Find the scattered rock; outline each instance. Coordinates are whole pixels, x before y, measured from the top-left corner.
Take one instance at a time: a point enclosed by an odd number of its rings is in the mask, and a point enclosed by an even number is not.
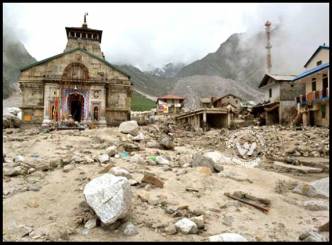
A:
[[[129,134],[133,136],[137,136],[138,135],[139,127],[137,123],[138,122],[133,120],[131,121],[122,122],[119,126],[119,131],[122,133]]]
[[[169,165],[170,163],[170,161],[165,158],[161,156],[157,156],[156,159],[157,164],[162,165]]]
[[[247,239],[240,235],[236,233],[224,233],[216,235],[208,237],[209,242],[210,241],[223,242],[238,242],[236,241],[242,242],[243,240],[243,242],[247,241]]]
[[[110,173],[116,176],[121,176],[125,177],[129,179],[132,177],[130,173],[129,174],[128,170],[125,169],[120,167],[112,167],[110,171]]]
[[[117,147],[115,146],[111,146],[106,149],[106,153],[107,153],[109,157],[111,157],[115,156],[115,155],[117,152]]]
[[[319,242],[326,241],[326,240],[323,236],[316,232],[312,231],[309,231],[304,233],[299,236],[299,240],[304,241],[310,242],[309,241],[315,242]]]
[[[324,224],[319,227],[319,231],[323,232],[328,231],[329,231],[329,220],[328,222]]]
[[[133,236],[138,234],[138,230],[137,230],[136,226],[129,222],[128,222],[124,224],[123,227],[123,234],[127,236]]]
[[[102,154],[98,156],[98,159],[100,163],[105,163],[109,161],[109,159],[110,159],[108,154]]]
[[[159,144],[165,149],[170,150],[174,149],[174,146],[173,141],[171,137],[165,134],[164,134],[160,137]]]
[[[140,141],[144,140],[144,135],[141,131],[138,135],[132,138],[133,141]]]
[[[88,229],[89,230],[95,228],[97,223],[97,219],[96,218],[92,218],[90,219],[85,223],[84,228]]]
[[[182,218],[182,219],[176,222],[175,225],[176,229],[179,231],[180,231],[185,234],[194,234],[198,232],[198,228],[196,224],[194,222],[187,218]]]
[[[65,166],[64,166],[62,171],[66,173],[74,169],[74,165],[70,164]]]
[[[14,158],[14,162],[15,162],[19,163],[24,162],[24,157],[22,155],[18,155]]]
[[[162,188],[163,188],[164,182],[159,179],[151,174],[147,173],[145,173],[143,178],[142,178],[141,182],[150,184],[157,187]]]
[[[156,141],[155,140],[147,142],[146,147],[149,148],[153,148],[160,149],[161,147],[161,145]]]
[[[308,200],[310,201],[305,201],[304,203],[304,207],[309,210],[311,211],[315,211],[328,210],[329,208],[328,204],[323,201],[319,200]]]
[[[85,187],[83,192],[87,202],[97,215],[104,224],[110,224],[114,223],[118,219],[123,218],[127,216],[130,210],[132,194],[128,180],[124,177],[115,176],[109,173],[107,173],[90,181]]]
[[[203,229],[205,225],[204,224],[204,216],[202,215],[200,216],[192,217],[191,220],[196,224],[199,229]]]
[[[164,230],[166,234],[171,235],[173,235],[177,233],[177,230],[175,225],[173,224],[169,224]]]
[[[144,164],[145,162],[144,160],[140,155],[136,154],[135,155],[131,157],[129,161],[133,163],[140,164]]]
[[[203,166],[209,167],[212,171],[217,172],[219,172],[223,170],[223,168],[222,164],[223,164],[222,160],[224,159],[222,154],[220,152],[216,151],[212,152],[207,152],[202,155],[202,153],[198,153],[193,156],[193,159],[191,163],[192,167]]]

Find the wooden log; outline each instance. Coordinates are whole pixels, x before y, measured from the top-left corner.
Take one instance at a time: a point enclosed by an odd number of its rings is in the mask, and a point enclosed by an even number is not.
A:
[[[230,198],[237,200],[241,202],[252,206],[264,212],[265,213],[266,213],[270,210],[269,209],[258,204],[253,201],[242,199],[244,198],[240,198],[232,195],[228,193],[224,193],[224,195]]]

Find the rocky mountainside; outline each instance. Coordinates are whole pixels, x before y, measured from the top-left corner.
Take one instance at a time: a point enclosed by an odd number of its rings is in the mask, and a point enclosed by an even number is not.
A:
[[[176,76],[177,74],[185,65],[184,63],[169,63],[164,66],[165,67],[159,68],[153,69],[153,70],[148,72],[148,73],[156,76],[161,77],[171,78]]]
[[[161,96],[171,90],[175,84],[176,80],[175,78],[165,77],[161,77],[151,74],[148,72],[144,72],[133,66],[129,65],[117,65],[117,67],[131,76],[131,80],[133,83],[134,87],[136,87],[137,91],[141,91],[148,94],[155,96]]]
[[[245,34],[232,34],[225,42],[221,44],[217,51],[209,54],[200,60],[198,60],[184,67],[177,75],[177,77],[186,77],[196,75],[219,76],[227,79],[231,79],[241,83],[245,83],[249,84],[253,87],[257,86],[265,71],[265,54],[259,51],[264,47],[265,39],[262,32],[253,36],[249,37]]]
[[[4,26],[3,39],[3,99],[8,98],[17,88],[17,80],[20,73],[20,68],[21,68],[36,61],[36,59],[31,56],[26,49],[22,43]]]

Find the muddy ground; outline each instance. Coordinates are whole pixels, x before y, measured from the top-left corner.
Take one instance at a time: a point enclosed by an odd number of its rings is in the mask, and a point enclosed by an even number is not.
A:
[[[254,129],[266,136],[267,149],[263,152],[259,166],[252,168],[236,165],[226,165],[220,173],[213,173],[204,168],[190,166],[194,153],[215,149],[226,154],[235,154],[231,149],[227,148],[225,143],[233,131],[213,130],[205,133],[189,132],[177,129],[173,133],[175,150],[165,150],[147,147],[147,142],[152,141],[159,130],[159,125],[140,126],[146,139],[138,143],[140,150],[132,150],[128,156],[112,157],[108,163],[100,164],[97,159],[110,146],[125,142],[134,143],[128,135],[120,133],[117,127],[100,129],[73,130],[53,131],[49,132],[38,129],[3,129],[3,148],[6,155],[4,167],[15,165],[14,159],[19,155],[24,156],[23,164],[30,166],[27,172],[20,173],[13,176],[3,176],[3,240],[39,240],[102,241],[205,241],[210,236],[226,232],[232,232],[240,234],[250,241],[298,241],[300,235],[306,231],[314,230],[329,220],[329,210],[312,211],[305,208],[303,203],[308,200],[320,200],[328,205],[330,200],[323,198],[314,198],[287,191],[276,191],[277,184],[281,179],[288,182],[307,183],[328,176],[328,172],[310,173],[277,169],[273,167],[273,161],[287,161],[287,157],[294,153],[296,157],[313,157],[321,168],[321,159],[328,159],[328,138],[328,129],[317,129],[322,136],[308,138],[322,150],[302,149],[297,151],[287,149],[291,144],[301,146],[303,134],[318,134],[314,132],[283,128],[266,127]],[[111,166],[119,166],[127,169],[131,173],[133,198],[130,215],[122,222],[129,221],[137,227],[138,234],[131,236],[124,235],[120,227],[102,225],[88,230],[83,227],[90,214],[84,207],[83,188],[90,180],[108,171]],[[204,214],[205,227],[196,234],[187,234],[169,232],[176,221],[185,216],[189,217]],[[270,212],[265,213],[251,206],[229,198],[223,193],[240,191],[271,200]],[[165,183],[163,188],[140,184],[145,172],[152,173]],[[147,158],[157,155],[165,156],[171,163],[167,166],[153,164]],[[132,155],[140,155],[144,162],[131,161]],[[181,210],[175,214],[169,210]],[[65,166],[72,166],[68,170],[64,171]],[[124,150],[118,147],[118,153]],[[273,155],[270,148],[275,149]],[[329,236],[326,231],[323,236]]]

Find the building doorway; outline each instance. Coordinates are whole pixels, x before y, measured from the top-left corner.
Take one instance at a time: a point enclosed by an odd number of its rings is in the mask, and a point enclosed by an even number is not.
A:
[[[68,96],[68,110],[72,117],[74,121],[76,121],[80,122],[82,119],[84,115],[84,98],[81,94],[77,93],[73,93]]]
[[[315,124],[315,111],[311,110],[309,112],[309,124],[310,126],[314,126]]]

